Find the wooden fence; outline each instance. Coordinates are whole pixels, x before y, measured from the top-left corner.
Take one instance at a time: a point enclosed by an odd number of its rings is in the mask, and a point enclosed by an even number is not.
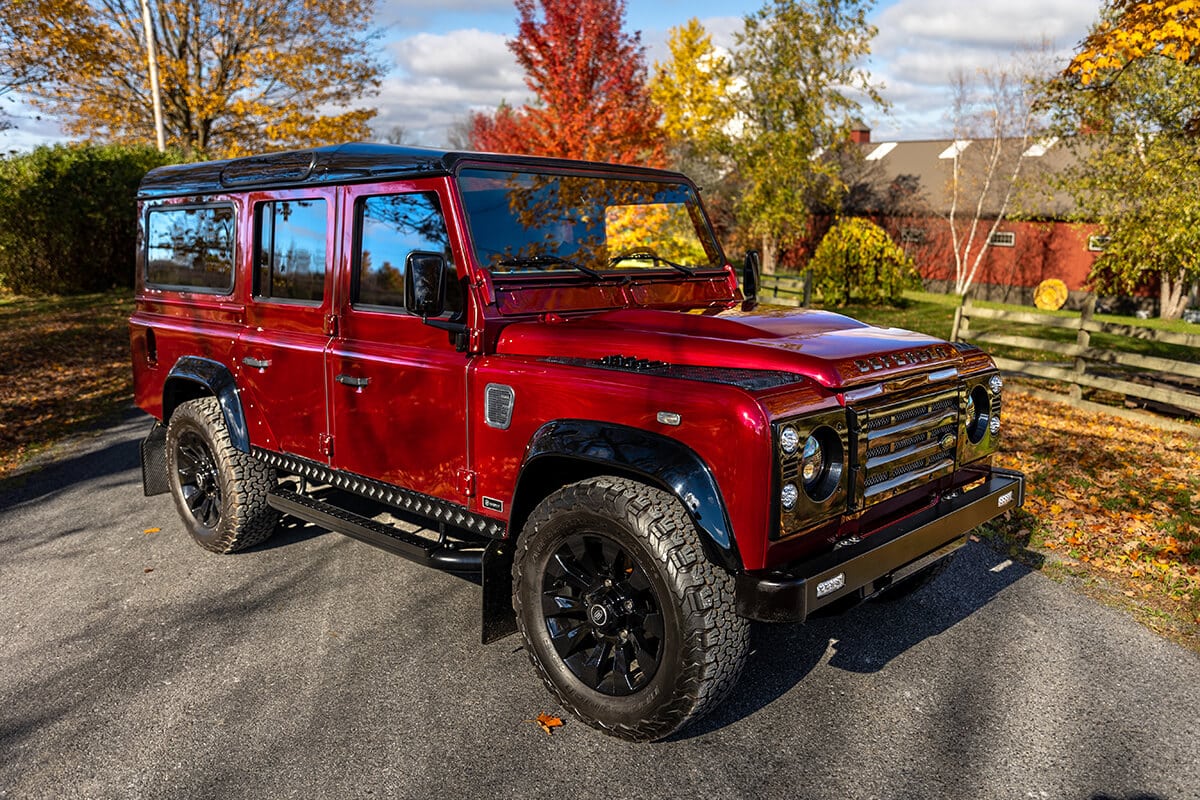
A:
[[[955,338],[979,344],[1054,353],[1073,360],[1068,365],[995,357],[996,364],[1005,372],[1068,383],[1071,401],[1077,405],[1093,405],[1082,400],[1083,388],[1097,389],[1142,400],[1146,403],[1181,409],[1200,416],[1200,335],[1168,332],[1150,328],[1099,321],[1094,318],[1095,298],[1089,298],[1082,312],[1073,318],[1028,311],[1010,311],[975,307],[969,299],[956,311],[954,324]],[[1187,361],[1142,355],[1121,350],[1092,347],[1092,333],[1101,333],[1189,348]],[[1020,326],[1076,330],[1075,344],[1019,334]],[[972,329],[972,322],[983,320],[1003,323],[1003,331],[991,326],[989,330],[978,332]],[[1186,390],[1190,382],[1196,391]]]
[[[811,271],[802,278],[777,274],[763,274],[760,278],[760,284],[758,296],[760,301],[769,302],[773,304],[806,307],[810,305],[811,299]]]

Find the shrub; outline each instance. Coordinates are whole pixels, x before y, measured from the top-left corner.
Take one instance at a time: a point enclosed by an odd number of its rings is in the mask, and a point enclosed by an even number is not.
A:
[[[808,265],[812,271],[814,284],[826,305],[841,306],[853,299],[868,303],[893,303],[899,300],[904,289],[914,284],[917,276],[913,261],[888,235],[882,228],[866,219],[854,217],[841,220],[830,229],[821,241]]]
[[[154,167],[180,161],[180,156],[146,147],[119,145],[92,146],[58,145],[0,159],[0,287],[17,294],[64,294],[99,291],[133,284],[136,242],[136,189],[144,173]]]

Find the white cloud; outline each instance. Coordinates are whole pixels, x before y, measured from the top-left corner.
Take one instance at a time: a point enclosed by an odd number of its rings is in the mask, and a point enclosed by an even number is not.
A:
[[[875,137],[936,138],[946,135],[945,114],[950,102],[949,78],[958,69],[972,70],[1011,62],[1018,52],[1048,41],[1055,59],[1063,62],[1096,18],[1096,5],[1075,0],[975,0],[968,6],[937,0],[901,0],[879,12],[873,20],[880,32],[872,44],[872,54],[869,65],[873,79],[885,83],[884,97],[893,104],[892,114],[886,118],[877,113],[867,122],[877,128]]]
[[[503,101],[513,105],[524,104],[529,98],[523,72],[506,46],[506,36],[476,29],[464,29],[442,34],[421,33],[393,43],[390,48],[398,67],[384,82],[375,104],[380,111],[373,124],[377,131],[388,131],[394,126],[403,127],[409,139],[416,143],[439,146],[446,144],[447,129],[461,121],[472,111],[490,111]]]
[[[507,46],[507,36],[471,28],[443,34],[423,33],[392,43],[391,50],[399,66],[406,75],[416,80],[441,80],[467,89],[478,88],[510,90],[523,88],[523,73]]]

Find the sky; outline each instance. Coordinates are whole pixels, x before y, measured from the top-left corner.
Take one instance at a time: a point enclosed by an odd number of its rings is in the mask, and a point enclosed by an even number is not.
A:
[[[946,111],[950,99],[949,76],[956,70],[1002,65],[1017,51],[1046,41],[1062,63],[1098,16],[1099,0],[881,0],[869,15],[878,30],[866,68],[891,106],[887,112],[868,106],[862,115],[876,141],[948,138]],[[445,146],[447,129],[471,110],[492,110],[502,101],[519,105],[530,97],[521,71],[504,43],[516,34],[515,11],[511,0],[379,0],[377,23],[384,29],[385,59],[394,64],[377,97],[368,99],[379,111],[373,125],[380,139],[397,127],[404,129],[406,143]],[[697,16],[719,46],[732,48],[743,17],[761,8],[762,0],[627,0],[626,31],[640,31],[649,66],[670,56],[666,45],[669,29]],[[0,152],[65,140],[53,119],[37,119],[28,107],[6,106],[18,125],[16,131],[0,132]]]

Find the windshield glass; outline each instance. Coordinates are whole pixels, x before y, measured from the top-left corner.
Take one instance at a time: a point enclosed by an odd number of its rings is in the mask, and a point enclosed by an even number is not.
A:
[[[695,192],[686,184],[630,179],[470,168],[461,171],[458,180],[478,261],[495,274],[572,271],[598,278],[597,273],[656,269],[689,273],[698,268],[723,267],[719,250],[703,218]]]

